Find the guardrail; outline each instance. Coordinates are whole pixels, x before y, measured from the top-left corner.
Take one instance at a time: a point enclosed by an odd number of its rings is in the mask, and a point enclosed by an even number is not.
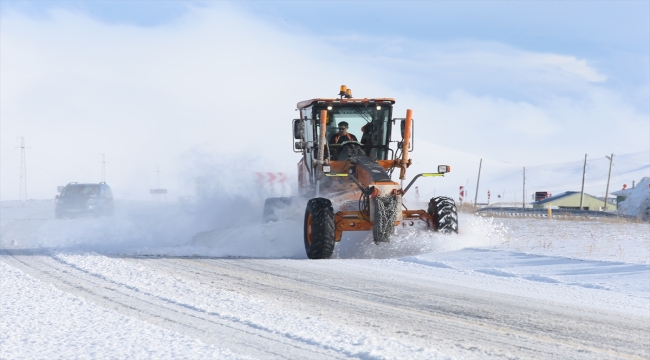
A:
[[[535,217],[546,218],[548,209],[544,208],[498,207],[486,207],[476,211],[475,214],[481,216],[491,215],[496,216],[529,217]],[[626,215],[621,215],[615,212],[609,212],[590,210],[553,209],[552,210],[552,216],[567,216],[593,218],[620,218],[628,220],[639,220],[635,217]]]
[[[481,203],[477,203],[477,205],[490,208],[499,207],[499,208],[504,207],[508,208],[512,207],[513,208],[518,208],[516,207],[522,208],[522,202],[520,201],[518,202],[501,202]],[[526,202],[526,208],[531,208],[533,207],[530,202]]]

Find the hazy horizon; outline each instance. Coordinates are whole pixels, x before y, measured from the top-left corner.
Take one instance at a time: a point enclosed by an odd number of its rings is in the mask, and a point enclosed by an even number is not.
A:
[[[24,2],[2,1],[0,44],[0,112],[1,148],[0,200],[18,199],[20,156],[18,137],[26,137],[28,198],[53,198],[57,186],[72,182],[99,182],[101,174],[101,154],[105,154],[107,181],[121,198],[149,199],[148,189],[155,186],[157,165],[162,170],[161,185],[171,190],[170,199],[194,193],[194,177],[208,174],[241,187],[254,182],[254,171],[294,172],[299,156],[291,151],[290,128],[297,102],[310,98],[335,96],[341,83],[350,87],[356,97],[396,97],[394,117],[402,117],[407,108],[413,109],[416,122],[416,139],[467,154],[462,161],[473,161],[472,156],[519,166],[533,166],[581,161],[587,152],[591,159],[650,151],[650,17],[650,3],[636,2],[569,3],[483,2],[422,4],[417,2],[386,3],[386,10],[371,8],[361,1],[339,16],[321,3],[253,2],[132,3]],[[468,169],[451,177],[444,187],[451,189],[475,181],[477,164],[451,164],[453,169]],[[429,154],[416,147],[413,158],[432,166],[446,162],[445,154]],[[357,21],[349,14],[361,10]]]

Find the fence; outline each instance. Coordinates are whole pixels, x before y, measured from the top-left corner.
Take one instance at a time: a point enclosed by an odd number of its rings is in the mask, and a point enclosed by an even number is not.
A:
[[[536,217],[543,218],[547,217],[547,208],[495,207],[490,206],[477,210],[474,214],[481,216],[495,216],[518,217]],[[594,218],[620,218],[628,220],[638,220],[636,217],[621,215],[615,212],[609,212],[589,210],[554,209],[552,209],[552,216],[564,216]]]

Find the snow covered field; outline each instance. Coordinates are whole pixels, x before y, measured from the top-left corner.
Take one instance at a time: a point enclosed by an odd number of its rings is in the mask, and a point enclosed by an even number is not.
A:
[[[23,206],[16,202],[0,202],[0,269],[2,276],[0,302],[0,358],[365,358],[482,358],[511,357],[534,358],[647,358],[650,354],[650,224],[644,223],[484,218],[462,215],[460,235],[444,236],[420,231],[399,231],[390,244],[374,245],[366,235],[346,236],[335,250],[334,260],[306,261],[302,241],[302,224],[294,220],[262,225],[258,219],[178,205],[125,202],[116,204],[116,217],[54,220],[52,201],[32,201]],[[260,213],[253,203],[238,201],[240,213]]]

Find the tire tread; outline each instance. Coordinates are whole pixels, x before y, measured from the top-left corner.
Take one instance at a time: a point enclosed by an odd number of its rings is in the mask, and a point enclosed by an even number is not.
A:
[[[304,237],[305,248],[308,258],[313,259],[326,259],[330,258],[333,252],[335,244],[334,238],[335,232],[335,225],[333,208],[330,200],[323,198],[314,198],[309,201],[305,212]],[[307,234],[308,218],[311,213],[312,219],[312,241],[311,246],[308,242]]]
[[[450,198],[441,196],[430,199],[427,213],[434,218],[434,230],[445,234],[454,232],[458,234],[458,218],[456,206],[454,200]]]

